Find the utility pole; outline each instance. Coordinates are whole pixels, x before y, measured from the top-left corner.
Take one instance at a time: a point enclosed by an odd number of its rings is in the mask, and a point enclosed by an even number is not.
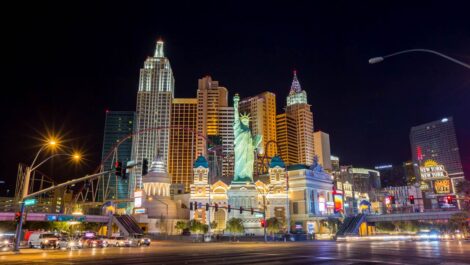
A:
[[[264,227],[263,225],[264,231],[264,240],[266,244],[267,241],[267,232],[266,225],[267,227],[266,218],[266,194],[262,194],[264,195],[263,198],[263,219]]]

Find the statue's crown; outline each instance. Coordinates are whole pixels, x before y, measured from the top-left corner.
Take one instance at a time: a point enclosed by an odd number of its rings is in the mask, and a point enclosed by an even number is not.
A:
[[[241,114],[240,118],[241,120],[245,120],[245,119],[249,121],[251,118],[250,113],[244,113],[242,114]]]

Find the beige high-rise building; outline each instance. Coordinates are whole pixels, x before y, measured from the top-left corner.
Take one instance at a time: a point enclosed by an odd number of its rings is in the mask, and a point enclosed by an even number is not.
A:
[[[274,93],[270,92],[264,92],[255,96],[242,99],[239,103],[239,107],[240,113],[249,113],[251,117],[250,126],[253,135],[262,135],[262,141],[258,149],[258,154],[263,155],[267,152],[267,157],[272,157],[277,154],[276,146],[273,144],[269,146],[265,146],[268,142],[277,140],[276,123],[276,97]]]
[[[277,140],[281,155],[286,154],[291,157],[282,157],[287,164],[300,164],[311,165],[313,162],[314,151],[313,126],[313,115],[310,109],[311,106],[307,103],[307,97],[306,92],[302,90],[295,71],[294,74],[293,80],[289,94],[287,98],[287,104],[285,110],[286,118],[279,114],[277,119],[278,123],[278,138]],[[290,144],[289,143],[292,139],[296,139],[297,153],[297,157],[290,152],[289,148]],[[283,133],[288,135],[284,138],[279,135]],[[282,127],[284,126],[286,132],[282,132]],[[292,146],[291,150],[296,150]]]
[[[297,135],[297,131],[294,120],[286,115],[286,113],[278,114],[276,118],[277,122],[277,145],[279,152],[279,154],[282,158],[286,165],[298,164],[298,150]]]
[[[318,157],[318,161],[320,165],[322,165],[325,170],[331,171],[332,169],[331,153],[329,136],[328,134],[321,131],[316,131],[318,132],[314,132],[314,152]]]
[[[197,104],[198,102],[196,98],[176,98],[172,100],[172,112],[171,124],[172,130],[170,131],[169,158],[168,170],[171,176],[172,183],[178,183],[183,184],[186,191],[189,191],[190,185],[192,182],[192,162],[196,159],[197,155],[196,149],[197,137],[194,133],[196,131],[197,119]]]
[[[214,80],[209,75],[200,79],[198,83],[197,100],[197,133],[200,135],[197,140],[197,153],[206,157],[209,163],[211,177],[223,175],[233,174],[233,120],[233,107],[228,107],[228,92],[225,87],[219,86],[219,82]]]

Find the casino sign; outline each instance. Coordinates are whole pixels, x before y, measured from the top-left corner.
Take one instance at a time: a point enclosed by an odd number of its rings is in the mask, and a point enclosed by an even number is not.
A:
[[[420,167],[420,171],[421,179],[424,180],[432,180],[445,179],[449,179],[448,174],[443,165],[439,165],[436,161],[432,160],[426,160],[423,166]]]

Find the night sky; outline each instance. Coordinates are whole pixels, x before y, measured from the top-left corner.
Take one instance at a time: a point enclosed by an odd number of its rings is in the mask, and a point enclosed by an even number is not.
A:
[[[292,70],[297,69],[301,85],[307,92],[314,116],[315,129],[330,133],[332,154],[339,156],[341,163],[365,168],[386,163],[400,164],[410,158],[409,127],[453,115],[466,176],[470,175],[470,70],[436,56],[416,53],[391,58],[379,64],[369,65],[368,58],[411,48],[431,48],[470,64],[470,5],[464,2],[444,1],[413,3],[409,1],[357,1],[322,3],[315,1],[267,1],[263,3],[233,1],[222,5],[218,2],[128,1],[126,5],[113,2],[84,4],[77,0],[74,4],[64,1],[53,4],[46,1],[3,7],[2,26],[2,62],[3,68],[1,105],[2,119],[0,177],[13,187],[19,162],[31,162],[45,132],[59,132],[67,145],[85,151],[87,162],[77,167],[57,158],[41,170],[59,180],[80,176],[95,169],[100,162],[105,110],[134,110],[140,69],[146,57],[153,54],[156,40],[160,37],[165,41],[165,54],[170,60],[176,81],[175,97],[196,97],[197,79],[209,74],[229,90],[231,97],[236,91],[244,98],[267,90],[276,93],[279,112],[284,106],[292,78]]]

